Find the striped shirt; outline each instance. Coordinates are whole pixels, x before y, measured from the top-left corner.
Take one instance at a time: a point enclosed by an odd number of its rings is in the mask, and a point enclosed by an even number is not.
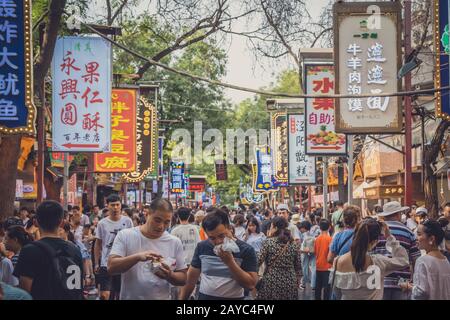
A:
[[[420,250],[418,248],[416,237],[414,233],[408,228],[400,222],[394,221],[387,221],[385,222],[388,226],[391,234],[399,241],[400,245],[406,249],[408,253],[410,263],[410,267],[392,273],[386,276],[384,280],[384,288],[394,288],[401,289],[398,285],[398,280],[401,278],[407,279],[411,279],[411,268],[414,264],[415,260],[421,256]],[[386,239],[384,236],[380,236],[379,241],[373,251],[374,254],[381,254],[385,256],[392,257],[390,253],[386,250]]]
[[[11,256],[11,261],[13,265],[14,269],[17,263],[19,258],[19,254],[18,253],[16,254],[12,257]]]

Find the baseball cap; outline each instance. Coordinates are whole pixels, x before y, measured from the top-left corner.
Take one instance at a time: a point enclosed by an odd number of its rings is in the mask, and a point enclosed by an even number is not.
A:
[[[416,209],[416,214],[419,215],[428,215],[428,210],[424,207],[420,207]]]

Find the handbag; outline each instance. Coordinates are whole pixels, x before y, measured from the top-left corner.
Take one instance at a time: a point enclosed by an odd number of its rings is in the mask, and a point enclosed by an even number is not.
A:
[[[265,274],[269,272],[270,268],[276,261],[286,250],[289,244],[289,241],[283,248],[274,258],[269,265],[267,265],[264,271],[264,274]],[[262,287],[263,283],[263,279],[264,275],[263,275],[258,281],[256,285],[255,286],[256,290],[260,290]]]

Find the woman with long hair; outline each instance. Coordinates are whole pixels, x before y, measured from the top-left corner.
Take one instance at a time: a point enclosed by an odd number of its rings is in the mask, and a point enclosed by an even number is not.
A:
[[[265,268],[264,273],[257,287],[257,299],[264,300],[294,300],[298,299],[298,291],[301,274],[301,269],[300,246],[293,238],[288,228],[288,223],[283,217],[275,217],[272,221],[270,229],[268,233],[268,239],[264,241],[258,258],[259,267],[265,262]]]
[[[343,300],[381,300],[383,297],[383,282],[384,276],[398,270],[402,270],[409,265],[408,253],[390,233],[388,226],[383,222],[379,222],[372,218],[367,218],[357,225],[352,242],[350,251],[334,260],[332,272],[330,274],[332,290],[334,289]],[[371,250],[375,247],[382,232],[387,239],[386,247],[391,248],[392,254],[392,258],[387,257],[379,254],[370,254]]]
[[[257,254],[260,252],[262,245],[263,241],[267,238],[266,237],[260,230],[260,225],[259,220],[255,217],[251,217],[248,219],[246,232],[244,237],[244,241],[248,244],[252,246]]]
[[[420,249],[427,253],[417,259],[415,265],[413,279],[413,284],[402,284],[401,287],[412,290],[411,299],[416,300],[450,300],[450,263],[440,250],[439,246],[444,239],[445,233],[438,221],[431,220],[427,220],[423,224],[419,225],[417,234],[418,236],[418,244]]]
[[[243,214],[237,214],[234,218],[233,223],[234,229],[235,227],[235,235],[239,240],[244,241],[245,232],[246,232],[244,225],[245,225],[245,218]]]

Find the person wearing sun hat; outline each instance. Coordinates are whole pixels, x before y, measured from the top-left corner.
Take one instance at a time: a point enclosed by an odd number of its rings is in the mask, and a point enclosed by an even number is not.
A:
[[[388,274],[384,279],[384,291],[383,300],[408,300],[408,293],[403,291],[398,284],[400,278],[404,279],[411,280],[412,274],[411,272],[414,268],[414,264],[417,258],[419,258],[421,254],[417,242],[416,235],[407,227],[401,222],[401,214],[410,208],[407,206],[403,206],[397,201],[391,201],[384,204],[383,211],[377,214],[377,216],[380,220],[384,220],[387,225],[392,236],[394,236],[400,243],[400,245],[406,249],[408,253],[410,263],[410,267]],[[386,249],[386,238],[381,236],[378,243],[375,247],[373,251],[374,254],[382,254],[390,257],[391,253],[387,247]]]

